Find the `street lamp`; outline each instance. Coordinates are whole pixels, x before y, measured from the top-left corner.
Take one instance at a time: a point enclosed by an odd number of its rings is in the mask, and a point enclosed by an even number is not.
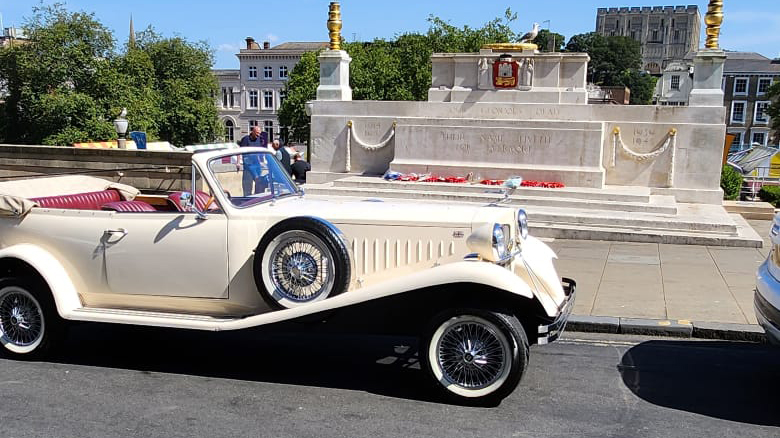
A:
[[[541,24],[547,23],[548,37],[552,37],[551,44],[548,41],[548,50],[552,52],[556,52],[555,35],[551,32],[550,28],[551,22],[550,20],[544,20]]]
[[[127,112],[125,108],[123,108],[118,117],[118,118],[113,121],[114,126],[118,136],[118,149],[126,149],[126,135],[128,127],[128,121],[126,118]]]

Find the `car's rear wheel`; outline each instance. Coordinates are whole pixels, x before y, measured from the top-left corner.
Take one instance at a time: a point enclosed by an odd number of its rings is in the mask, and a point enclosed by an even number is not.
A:
[[[11,277],[0,279],[0,346],[0,353],[8,357],[33,359],[45,356],[61,337],[63,325],[59,316],[56,311],[49,289],[42,281],[33,281],[20,278]]]
[[[422,363],[432,378],[436,388],[448,398],[462,404],[487,405],[496,405],[516,388],[527,366],[529,349],[526,334],[516,317],[509,315],[477,309],[457,309],[442,313],[435,317],[422,339],[420,353]]]
[[[348,251],[345,243],[336,229],[324,222],[314,218],[303,217],[290,219],[277,224],[268,231],[257,247],[255,261],[255,278],[258,288],[265,299],[276,307],[290,308],[322,300],[347,290],[350,279],[350,264]]]

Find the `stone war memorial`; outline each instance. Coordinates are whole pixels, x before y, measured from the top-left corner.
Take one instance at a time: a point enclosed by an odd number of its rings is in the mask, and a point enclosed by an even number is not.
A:
[[[738,214],[728,214],[722,205],[723,193],[719,186],[726,126],[721,83],[726,53],[718,48],[718,34],[722,16],[722,2],[712,0],[707,17],[707,44],[695,56],[694,85],[688,106],[622,105],[588,104],[586,85],[587,53],[540,53],[533,43],[486,44],[478,53],[435,53],[432,57],[432,81],[427,101],[353,101],[349,81],[349,55],[340,48],[340,5],[332,2],[328,24],[332,45],[320,55],[320,83],[315,100],[306,105],[311,117],[312,165],[307,193],[315,195],[477,202],[494,202],[501,197],[495,188],[476,183],[482,179],[503,180],[517,175],[524,180],[560,182],[564,188],[521,187],[506,190],[507,201],[527,208],[534,233],[548,237],[735,246],[761,246],[761,239]],[[474,182],[462,184],[386,181],[379,177],[389,170],[402,173],[471,176]]]

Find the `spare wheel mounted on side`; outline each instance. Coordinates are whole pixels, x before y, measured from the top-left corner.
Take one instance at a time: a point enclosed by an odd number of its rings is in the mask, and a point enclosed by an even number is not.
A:
[[[275,307],[290,308],[325,299],[343,292],[348,288],[351,277],[351,262],[347,245],[339,230],[329,222],[316,217],[297,217],[284,220],[273,226],[262,238],[256,250],[253,264],[255,283],[263,298]]]

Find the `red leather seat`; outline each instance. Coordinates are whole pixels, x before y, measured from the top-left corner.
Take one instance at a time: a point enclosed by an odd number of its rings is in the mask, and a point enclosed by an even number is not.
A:
[[[30,198],[41,207],[54,208],[72,209],[99,210],[103,204],[111,202],[122,201],[122,197],[118,190],[112,189],[107,189],[102,191],[44,197]]]
[[[204,211],[204,208],[210,197],[208,193],[201,191],[197,191],[195,198],[195,205],[199,211]],[[169,195],[168,199],[171,200],[176,207],[180,211],[185,211],[181,205],[181,195],[185,192],[178,191],[180,192],[174,192]],[[215,210],[219,209],[218,205],[214,201],[209,207],[209,210]]]
[[[119,212],[153,212],[157,211],[153,206],[145,202],[141,201],[118,201],[104,204],[102,207],[103,210],[111,210]]]

